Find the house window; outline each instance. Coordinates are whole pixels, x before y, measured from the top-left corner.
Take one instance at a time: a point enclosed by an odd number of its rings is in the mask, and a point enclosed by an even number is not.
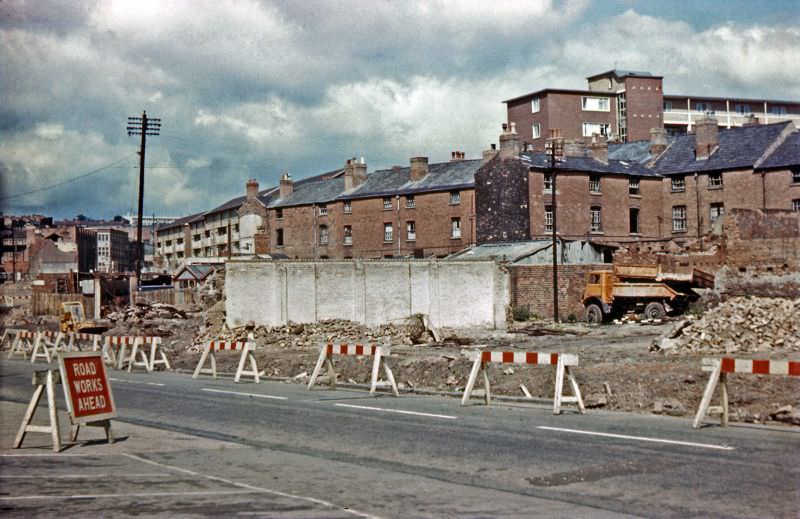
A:
[[[711,106],[709,103],[703,102],[696,102],[695,105],[695,110],[701,112],[711,112]]]
[[[183,251],[178,251],[177,254],[177,258],[183,258],[184,256],[184,255]]]
[[[460,193],[459,191],[451,191],[450,194],[450,204],[452,205],[456,205],[460,204],[461,200]]]
[[[553,232],[553,207],[547,204],[544,208],[544,223],[546,232]]]
[[[205,237],[207,237],[207,238],[211,236],[211,233],[210,228],[209,230],[205,230],[204,233]]]
[[[800,199],[793,199],[792,202],[792,210],[800,212]]]
[[[392,223],[384,223],[384,242],[391,242],[393,239],[393,227]]]
[[[329,241],[329,234],[328,227],[325,225],[320,225],[319,228],[319,241],[320,245],[327,245]]]
[[[668,112],[672,111],[673,109],[672,101],[664,101],[663,106],[663,111]]]
[[[601,191],[600,186],[600,175],[589,175],[589,191],[594,193],[598,193]]]
[[[352,212],[352,205],[351,201],[347,200],[343,202],[343,212],[346,214],[351,214]]]
[[[629,208],[629,226],[631,234],[640,234],[639,225],[639,208]]]
[[[540,138],[541,136],[541,127],[540,123],[536,122],[532,124],[532,137],[533,139]]]
[[[673,232],[683,232],[687,231],[687,215],[686,206],[683,205],[679,206],[672,206],[672,219],[673,223],[672,227]]]
[[[168,240],[165,242],[165,246],[169,247],[170,246],[172,245],[172,241],[170,240]]]
[[[412,241],[416,239],[416,229],[415,222],[413,221],[408,221],[406,222],[407,234],[407,240]]]
[[[671,177],[671,192],[681,192],[685,191],[685,177],[681,176]]]
[[[451,238],[456,239],[461,238],[461,219],[456,217],[457,218],[451,218]]]
[[[201,239],[201,235],[199,234],[194,234],[193,237],[193,241],[200,241]]]
[[[609,103],[609,99],[605,97],[596,97],[582,96],[582,110],[587,111],[603,111],[608,112],[610,104]]]
[[[392,199],[391,197],[383,197],[383,206],[384,210],[390,210],[393,208]]]
[[[275,212],[276,216],[276,219],[282,219],[283,217],[283,209],[281,208],[277,208]]]
[[[328,215],[328,211],[327,206],[326,204],[320,204],[318,207],[318,212],[319,216],[326,216]]]
[[[544,190],[545,192],[552,191],[553,183],[553,177],[551,173],[544,173],[543,178]]]
[[[182,245],[184,241],[183,238],[178,238],[176,241],[176,245]]]
[[[792,182],[796,184],[800,183],[800,167],[791,168]]]
[[[532,113],[536,113],[540,111],[540,98],[538,97],[533,97],[531,101],[531,111]]]
[[[739,115],[746,115],[752,113],[751,109],[749,104],[743,103],[741,104],[735,104],[735,112]]]
[[[585,137],[592,137],[595,133],[603,136],[608,136],[610,126],[606,123],[593,123],[583,122],[583,131],[582,135]]]
[[[281,247],[284,245],[284,231],[282,228],[278,228],[277,230],[276,228],[276,246]]]
[[[218,228],[217,229],[217,234],[221,236],[227,234],[227,229],[224,227],[220,227]]]
[[[352,245],[352,226],[348,225],[344,225],[344,245]]]
[[[591,226],[590,228],[591,232],[602,232],[601,215],[601,207],[597,206],[593,206],[590,208],[591,218]]]
[[[406,208],[415,208],[415,199],[414,195],[406,195],[405,200],[405,204]]]
[[[629,180],[629,195],[640,195],[640,179],[632,176]]]
[[[234,226],[234,232],[237,232],[238,233],[240,229],[239,230],[239,225],[237,222]]]
[[[723,188],[722,173],[711,173],[708,177],[708,188],[710,189],[719,188]]]
[[[785,106],[771,106],[769,110],[769,113],[773,115],[785,115],[787,114],[787,110]]]
[[[724,203],[711,203],[710,206],[710,221],[713,222],[721,216],[724,215]]]

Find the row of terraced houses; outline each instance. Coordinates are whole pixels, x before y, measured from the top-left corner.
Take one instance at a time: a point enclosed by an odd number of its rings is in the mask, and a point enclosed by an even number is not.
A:
[[[297,180],[285,173],[279,185],[260,190],[258,180],[248,180],[244,195],[207,211],[179,219],[158,228],[156,252],[169,268],[191,259],[207,260],[242,255],[269,255],[275,258],[359,258],[442,257],[476,244],[532,240],[550,236],[553,230],[553,194],[557,210],[556,231],[562,240],[580,240],[609,245],[634,245],[640,250],[679,250],[701,246],[725,212],[735,208],[800,212],[800,135],[790,115],[775,123],[751,118],[732,125],[709,112],[691,120],[691,131],[669,133],[662,122],[650,124],[649,139],[610,141],[598,131],[589,139],[566,131],[563,155],[552,170],[549,156],[517,126],[533,126],[509,104],[508,117],[497,146],[483,152],[482,158],[466,159],[464,152],[452,152],[449,162],[429,164],[426,157],[413,157],[407,166],[369,172],[364,159],[348,159],[341,168]],[[606,79],[631,82],[638,78],[611,70]],[[551,114],[547,126],[569,125]]]

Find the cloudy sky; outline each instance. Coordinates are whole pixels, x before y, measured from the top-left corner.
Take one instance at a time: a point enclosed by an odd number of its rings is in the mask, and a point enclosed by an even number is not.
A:
[[[62,218],[83,214],[100,218],[136,212],[139,138],[126,135],[126,118],[143,112],[162,119],[162,135],[148,139],[144,214],[179,216],[205,210],[243,193],[247,178],[257,178],[262,187],[275,184],[284,170],[297,179],[341,167],[348,157],[365,156],[370,171],[407,162],[410,156],[426,155],[434,162],[448,160],[452,150],[463,150],[472,159],[496,139],[505,116],[502,100],[546,87],[585,88],[585,77],[616,67],[663,74],[665,92],[800,100],[800,2],[796,0],[643,1],[631,0],[405,0],[278,1],[170,0],[152,1],[0,0],[0,209],[7,214],[41,213]]]

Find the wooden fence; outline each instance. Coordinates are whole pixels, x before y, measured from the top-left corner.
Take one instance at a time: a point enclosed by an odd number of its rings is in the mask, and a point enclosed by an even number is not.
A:
[[[75,301],[82,301],[85,313],[89,316],[92,315],[94,307],[94,297],[77,294],[51,293],[34,293],[31,297],[31,313],[34,315],[46,315],[61,316],[61,303]]]
[[[173,305],[188,304],[194,304],[198,301],[196,290],[191,288],[180,289],[176,288],[171,288],[167,289],[142,291],[134,293],[134,303],[149,303],[147,304],[160,303]]]

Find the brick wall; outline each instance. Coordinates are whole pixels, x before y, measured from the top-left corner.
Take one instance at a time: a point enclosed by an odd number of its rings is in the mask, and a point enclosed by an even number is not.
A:
[[[509,267],[511,288],[511,303],[513,307],[529,306],[531,313],[543,318],[553,318],[552,265],[515,265]],[[592,270],[609,269],[609,265],[559,265],[558,273],[559,289],[559,315],[561,320],[566,320],[572,313],[580,321],[583,317],[583,306],[582,301],[586,274]]]
[[[649,129],[663,127],[663,101],[662,78],[628,77],[625,81],[626,93],[628,142],[650,139]]]
[[[530,223],[528,189],[528,168],[516,159],[505,160],[495,157],[478,170],[475,174],[477,226],[477,243],[488,243],[526,240],[530,238]]]

